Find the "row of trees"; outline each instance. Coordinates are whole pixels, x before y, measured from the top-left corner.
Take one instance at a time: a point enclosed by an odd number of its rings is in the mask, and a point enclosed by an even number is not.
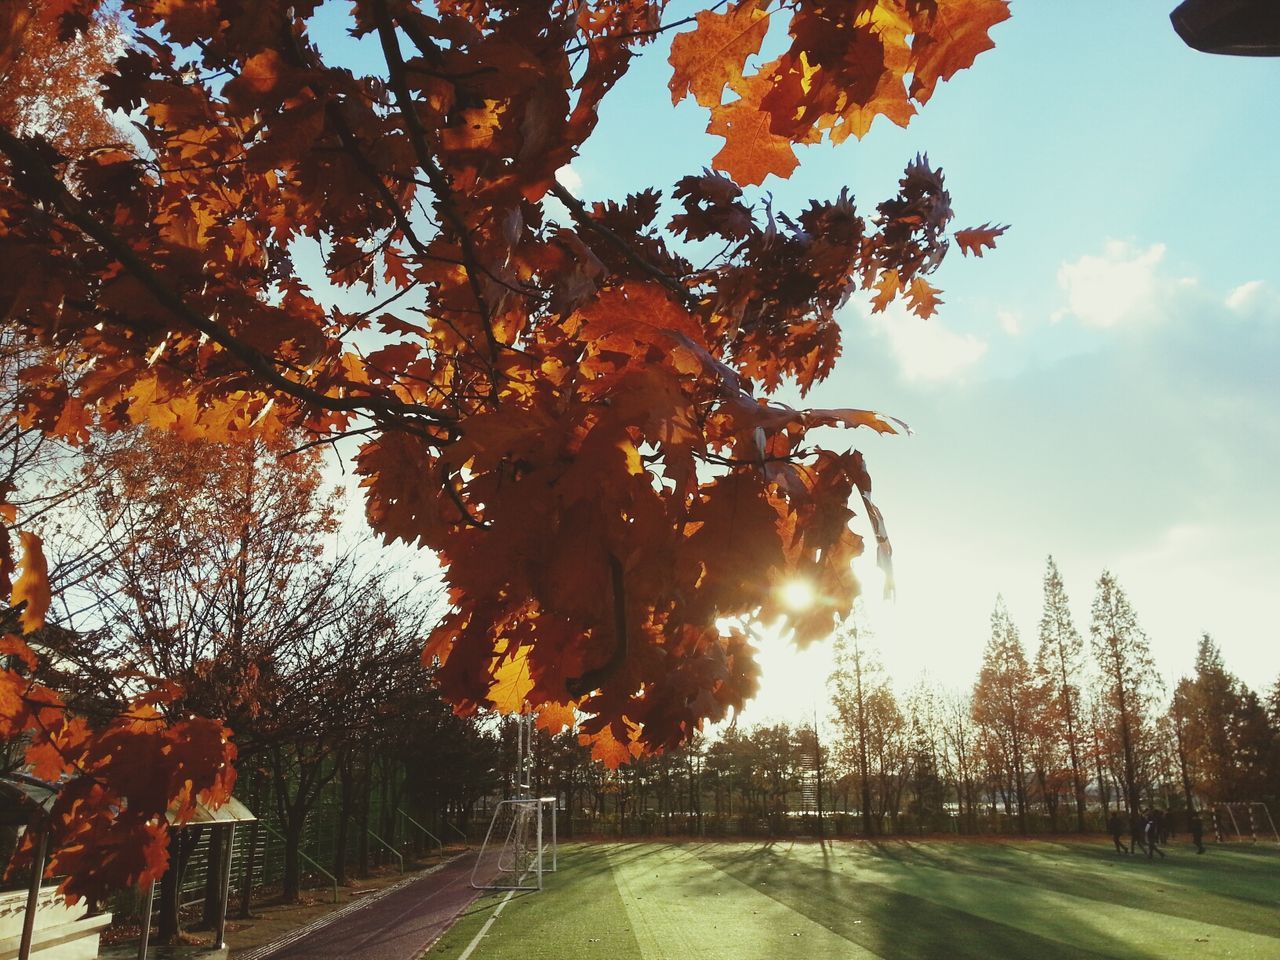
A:
[[[319,450],[301,448],[290,433],[217,443],[142,427],[74,447],[56,442],[10,418],[0,442],[6,485],[22,526],[45,535],[53,604],[43,628],[28,638],[41,659],[33,679],[64,692],[69,709],[92,724],[105,723],[131,701],[158,689],[170,691],[161,707],[167,715],[216,717],[232,732],[238,757],[238,795],[284,839],[283,897],[296,900],[302,876],[301,849],[309,817],[322,797],[335,796],[337,833],[331,872],[345,882],[349,869],[368,872],[370,831],[386,837],[396,810],[404,806],[417,818],[464,817],[478,795],[493,786],[496,736],[475,721],[459,718],[440,697],[422,660],[422,639],[438,615],[438,590],[388,564],[378,548],[348,546],[341,535],[344,493],[323,481]],[[179,877],[201,838],[199,827],[176,836],[159,892],[162,939],[178,934]],[[10,337],[0,355],[0,373],[11,391],[19,388],[15,371],[31,365],[30,347]],[[26,766],[20,741],[6,755],[8,773]],[[222,846],[210,843],[209,878],[217,878]],[[437,762],[422,764],[426,746]]]
[[[874,661],[864,630],[850,624],[838,639],[839,665],[832,682],[845,765],[859,783],[866,832],[903,810],[902,793],[917,812],[951,810],[973,830],[989,815],[1009,817],[1023,833],[1034,827],[1088,829],[1117,809],[1133,812],[1153,803],[1188,810],[1218,801],[1275,799],[1280,792],[1280,682],[1272,692],[1269,705],[1227,670],[1211,636],[1202,636],[1192,674],[1181,679],[1170,701],[1133,608],[1113,574],[1105,571],[1097,582],[1087,643],[1073,622],[1061,576],[1050,557],[1044,580],[1044,602],[1036,651],[1029,655],[1002,599],[997,600],[978,678],[969,694],[948,694],[922,685],[900,698]]]
[[[1029,654],[1002,600],[997,601],[979,673],[970,691],[954,691],[923,679],[904,691],[895,687],[879,662],[870,630],[853,620],[836,634],[830,723],[824,725],[731,727],[716,736],[612,772],[595,767],[570,738],[547,739],[542,764],[543,789],[558,791],[580,826],[602,831],[753,833],[818,829],[806,814],[827,813],[831,830],[869,834],[906,831],[1019,832],[1100,829],[1112,811],[1135,811],[1154,804],[1179,812],[1227,801],[1275,801],[1280,792],[1280,682],[1265,701],[1226,669],[1213,638],[1203,635],[1191,672],[1177,683],[1171,697],[1151,658],[1148,640],[1117,578],[1105,571],[1097,582],[1087,640],[1073,622],[1061,576],[1050,558],[1044,580],[1044,604],[1036,650]]]

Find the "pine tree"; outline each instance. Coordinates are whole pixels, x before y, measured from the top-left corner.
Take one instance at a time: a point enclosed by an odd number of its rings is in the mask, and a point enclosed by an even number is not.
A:
[[[1011,620],[1002,597],[998,597],[991,621],[992,633],[984,652],[983,663],[973,696],[973,714],[975,722],[982,727],[997,746],[1005,772],[1005,778],[1011,785],[1020,831],[1028,833],[1026,813],[1026,759],[1032,710],[1033,688],[1031,674],[1018,632]]]
[[[1174,707],[1187,717],[1187,749],[1197,788],[1209,799],[1217,802],[1247,799],[1262,794],[1271,775],[1269,768],[1274,747],[1273,722],[1262,699],[1226,668],[1219,649],[1208,633],[1202,635],[1197,650],[1194,674],[1179,685]]]
[[[1139,774],[1152,732],[1151,711],[1161,683],[1150,655],[1149,643],[1123,590],[1109,571],[1104,571],[1099,580],[1092,610],[1091,634],[1093,651],[1101,677],[1101,700],[1105,718],[1113,734],[1118,737],[1122,760],[1121,775],[1128,809],[1132,814],[1140,808],[1141,783]]]
[[[1038,674],[1043,677],[1048,712],[1066,746],[1070,762],[1077,817],[1077,829],[1085,830],[1085,814],[1087,774],[1082,762],[1080,677],[1084,655],[1083,642],[1071,616],[1063,582],[1051,555],[1047,561],[1044,583],[1044,605],[1040,626],[1040,643],[1036,661]]]

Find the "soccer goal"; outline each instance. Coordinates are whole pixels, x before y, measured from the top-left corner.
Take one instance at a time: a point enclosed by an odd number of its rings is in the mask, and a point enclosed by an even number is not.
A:
[[[476,889],[507,890],[542,890],[544,873],[557,871],[558,863],[556,820],[556,799],[552,797],[503,800],[499,802],[473,869],[471,884]]]
[[[1263,802],[1220,802],[1213,804],[1212,811],[1215,832],[1218,842],[1257,842],[1259,833],[1263,834],[1263,839],[1280,843],[1280,834],[1269,810]]]
[[[533,749],[535,732],[534,719],[530,714],[518,718],[514,786],[517,796],[498,803],[473,869],[471,884],[475,889],[520,890],[542,890],[544,873],[557,871],[558,863],[557,824],[557,801],[555,797],[533,797]]]

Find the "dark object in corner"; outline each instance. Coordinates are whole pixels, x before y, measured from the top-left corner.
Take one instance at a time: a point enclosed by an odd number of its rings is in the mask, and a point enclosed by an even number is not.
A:
[[[1243,56],[1280,56],[1280,0],[1184,0],[1170,15],[1174,29],[1188,46],[1207,53]]]

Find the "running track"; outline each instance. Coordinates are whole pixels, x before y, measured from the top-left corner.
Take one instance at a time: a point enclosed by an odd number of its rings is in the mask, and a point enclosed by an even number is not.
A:
[[[348,912],[293,941],[276,947],[272,945],[244,954],[245,960],[415,960],[451,925],[454,920],[480,893],[469,885],[476,854],[470,853],[455,859],[436,871],[398,886],[385,895]]]

